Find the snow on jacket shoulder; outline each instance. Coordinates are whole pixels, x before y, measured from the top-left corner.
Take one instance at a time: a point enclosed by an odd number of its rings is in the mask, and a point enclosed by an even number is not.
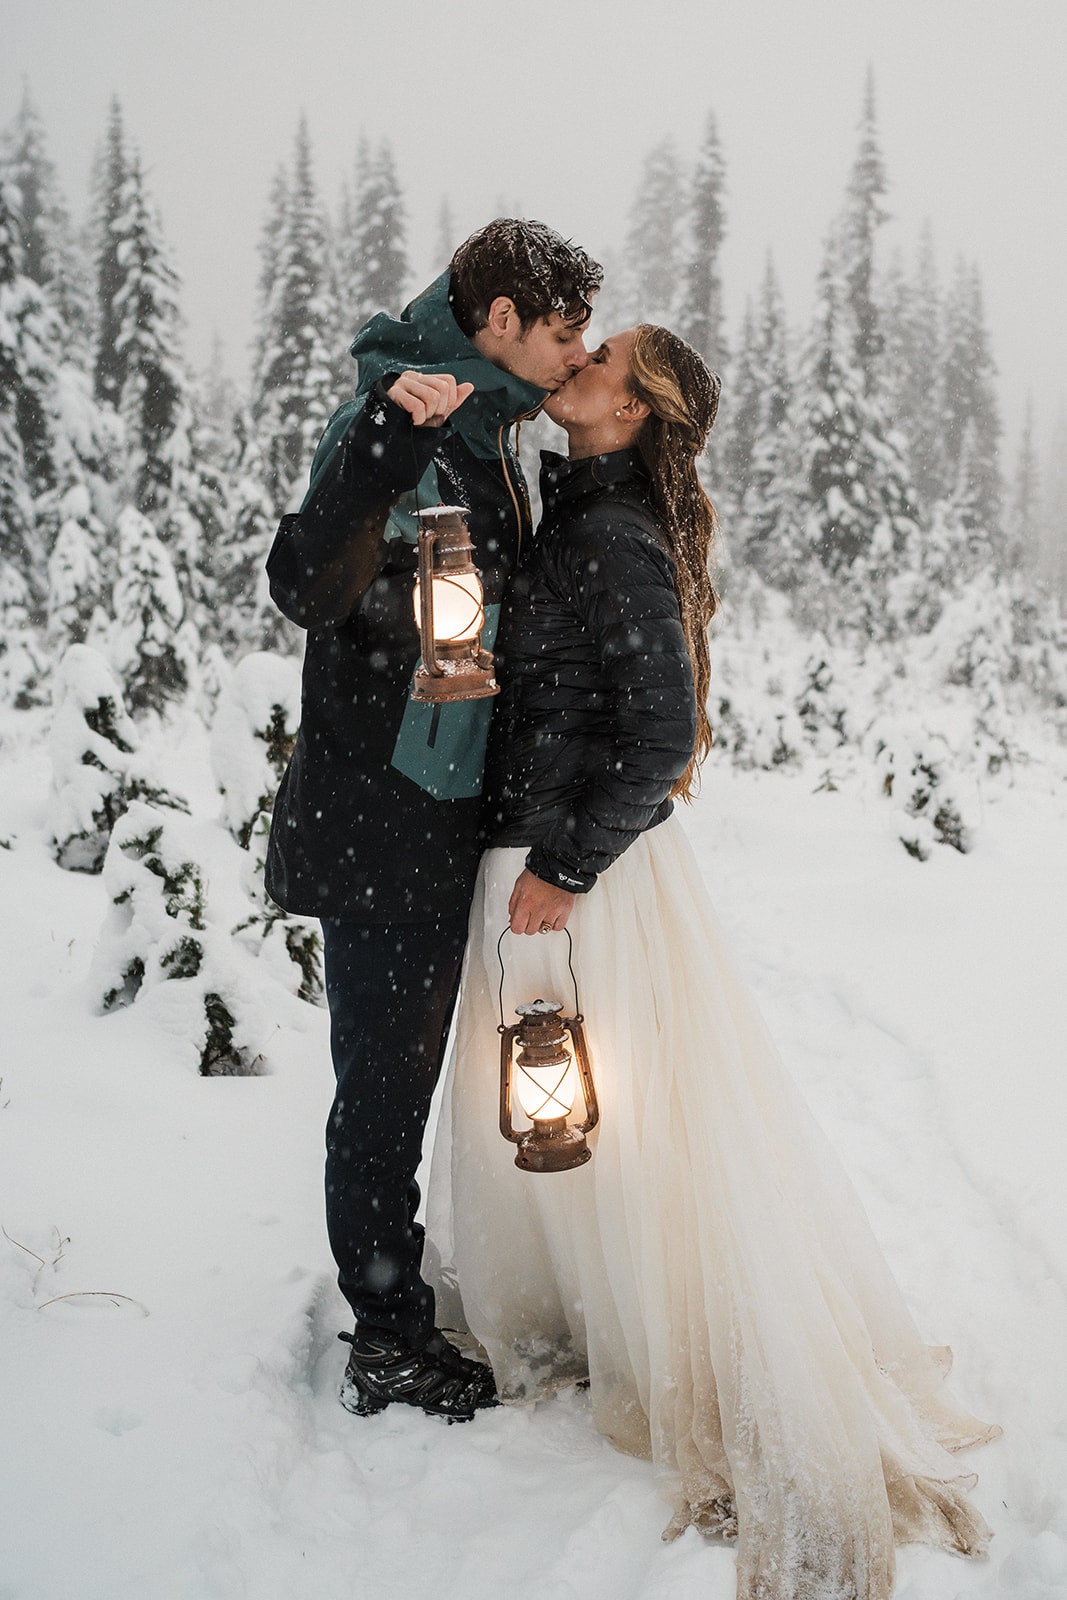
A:
[[[648,482],[634,451],[570,463],[546,452],[542,488],[546,513],[537,537],[514,582],[509,616],[501,634],[498,665],[504,684],[490,764],[490,841],[495,844],[530,844],[527,864],[538,877],[574,892],[584,892],[636,837],[671,813],[670,790],[689,762],[695,740],[696,718],[692,671],[681,625],[672,564],[648,498]]]

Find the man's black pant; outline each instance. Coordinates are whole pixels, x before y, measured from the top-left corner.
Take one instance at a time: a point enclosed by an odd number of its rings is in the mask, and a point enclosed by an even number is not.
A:
[[[326,989],[331,1019],[331,1041],[337,1088],[326,1134],[326,1215],[330,1243],[339,1271],[338,1282],[359,1323],[398,1332],[420,1345],[434,1329],[435,1296],[420,1274],[424,1229],[414,1220],[420,1197],[415,1179],[432,1095],[440,1072],[467,933],[467,913],[426,923],[365,925],[330,919],[323,921]]]

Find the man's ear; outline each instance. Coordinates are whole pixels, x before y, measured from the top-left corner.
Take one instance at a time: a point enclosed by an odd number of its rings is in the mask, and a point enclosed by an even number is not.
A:
[[[507,296],[498,296],[493,300],[488,309],[486,327],[497,337],[505,336],[520,326],[515,302]]]

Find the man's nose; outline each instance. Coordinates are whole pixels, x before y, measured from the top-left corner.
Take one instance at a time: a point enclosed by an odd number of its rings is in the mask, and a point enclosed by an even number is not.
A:
[[[577,348],[569,355],[567,364],[573,372],[581,371],[590,362],[590,356],[583,343],[579,342]]]

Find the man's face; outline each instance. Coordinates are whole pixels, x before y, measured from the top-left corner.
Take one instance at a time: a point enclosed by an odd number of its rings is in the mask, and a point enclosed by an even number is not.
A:
[[[536,320],[523,329],[516,314],[512,317],[498,347],[497,364],[524,381],[553,392],[588,364],[589,358],[584,345],[584,334],[587,322],[577,325],[566,323],[557,311],[547,317]]]

